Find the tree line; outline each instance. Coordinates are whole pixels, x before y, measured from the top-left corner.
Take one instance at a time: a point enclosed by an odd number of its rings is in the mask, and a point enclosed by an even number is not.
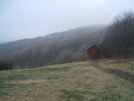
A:
[[[134,12],[132,11],[125,11],[123,12],[119,15],[115,17],[112,23],[108,26],[107,30],[107,34],[105,34],[105,37],[101,45],[103,47],[104,51],[104,52],[106,55],[106,57],[121,57],[125,58],[132,57],[134,54]]]
[[[0,70],[12,70],[13,69],[13,65],[12,62],[9,63],[5,61],[0,61]]]

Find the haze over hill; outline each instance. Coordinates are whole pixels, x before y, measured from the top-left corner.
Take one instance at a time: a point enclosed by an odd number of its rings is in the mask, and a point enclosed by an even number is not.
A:
[[[3,60],[10,62],[12,61],[13,62],[14,68],[28,68],[58,63],[63,63],[77,61],[82,61],[87,59],[86,52],[86,50],[90,47],[94,45],[97,45],[103,52],[103,56],[106,57],[122,57],[126,58],[134,56],[134,12],[132,11],[124,11],[119,15],[114,18],[113,22],[109,25],[105,25],[87,26],[79,28],[68,30],[63,32],[59,32],[44,36],[45,37],[38,37],[30,39],[24,39],[7,43],[3,44],[0,45],[0,61]]]
[[[62,32],[50,34],[43,37],[39,37],[31,39],[26,39],[15,41],[9,43],[1,44],[0,47],[0,60],[12,61],[14,65],[15,68],[26,68],[38,66],[42,66],[46,64],[50,64],[58,62],[64,62],[64,59],[62,59],[62,56],[67,55],[65,54],[77,57],[87,53],[86,52],[87,48],[88,48],[94,44],[99,45],[103,36],[103,31],[106,27],[106,25],[97,25],[95,26],[87,26]],[[65,61],[65,62],[69,62],[73,61],[73,58],[68,58],[70,59]],[[98,39],[99,37],[99,41]]]
[[[0,65],[2,60],[9,62],[13,61],[14,68],[27,68],[40,66],[57,63],[61,63],[86,60],[86,49],[93,45],[96,45],[102,49],[104,57],[112,57],[110,56],[119,57],[123,57],[127,58],[133,56],[134,46],[134,11],[133,13],[134,7],[134,1],[132,0],[87,0],[20,0],[0,0],[0,15],[1,13],[0,22]],[[84,25],[86,27],[80,27]],[[2,61],[2,66],[4,63]],[[9,64],[8,62],[4,64]]]

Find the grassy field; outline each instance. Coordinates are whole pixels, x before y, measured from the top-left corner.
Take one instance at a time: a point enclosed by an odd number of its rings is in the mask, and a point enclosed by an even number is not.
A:
[[[68,63],[68,64],[55,65],[42,67],[33,69],[17,70],[0,71],[0,101],[134,101],[134,84],[124,79],[118,77],[112,74],[107,73],[99,69],[98,68],[114,68],[110,65],[117,65],[118,69],[123,65],[120,63],[115,63],[111,64],[111,60],[100,60],[100,62],[98,62],[99,67],[94,67],[92,61]],[[123,70],[127,70],[126,67],[124,67]],[[125,66],[129,66],[127,65],[127,62]],[[133,66],[133,63],[130,64]],[[133,73],[133,70],[130,72]],[[105,62],[108,61],[107,63]]]
[[[97,64],[99,64],[98,68],[99,67],[105,69],[111,69],[120,70],[125,72],[129,72],[130,74],[134,75],[134,58],[131,58],[127,59],[104,59],[97,61],[96,60]]]

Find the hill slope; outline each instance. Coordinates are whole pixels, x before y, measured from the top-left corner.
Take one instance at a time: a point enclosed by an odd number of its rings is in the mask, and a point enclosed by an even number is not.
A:
[[[14,68],[28,68],[32,67],[41,66],[48,64],[51,64],[60,60],[58,56],[60,56],[64,54],[64,52],[70,53],[74,56],[78,56],[82,54],[86,54],[86,51],[90,46],[95,45],[99,45],[102,40],[103,36],[103,32],[106,26],[96,25],[98,26],[88,26],[70,30],[62,32],[50,34],[43,37],[39,37],[31,39],[25,39],[12,42],[3,44],[0,45],[0,60],[11,61],[13,62],[14,66]]]

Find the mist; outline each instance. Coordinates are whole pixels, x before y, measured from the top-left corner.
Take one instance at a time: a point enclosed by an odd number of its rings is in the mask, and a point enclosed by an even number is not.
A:
[[[0,12],[1,16],[0,21],[0,43],[5,42],[26,38],[31,38],[40,36],[44,36],[48,34],[56,32],[60,32],[71,29],[84,26],[90,25],[107,24],[111,23],[112,20],[114,16],[118,15],[121,11],[127,10],[134,9],[133,4],[134,6],[134,1],[132,0],[103,0],[48,0],[27,0],[29,1],[25,0],[20,1],[16,0],[1,0],[0,3]]]

